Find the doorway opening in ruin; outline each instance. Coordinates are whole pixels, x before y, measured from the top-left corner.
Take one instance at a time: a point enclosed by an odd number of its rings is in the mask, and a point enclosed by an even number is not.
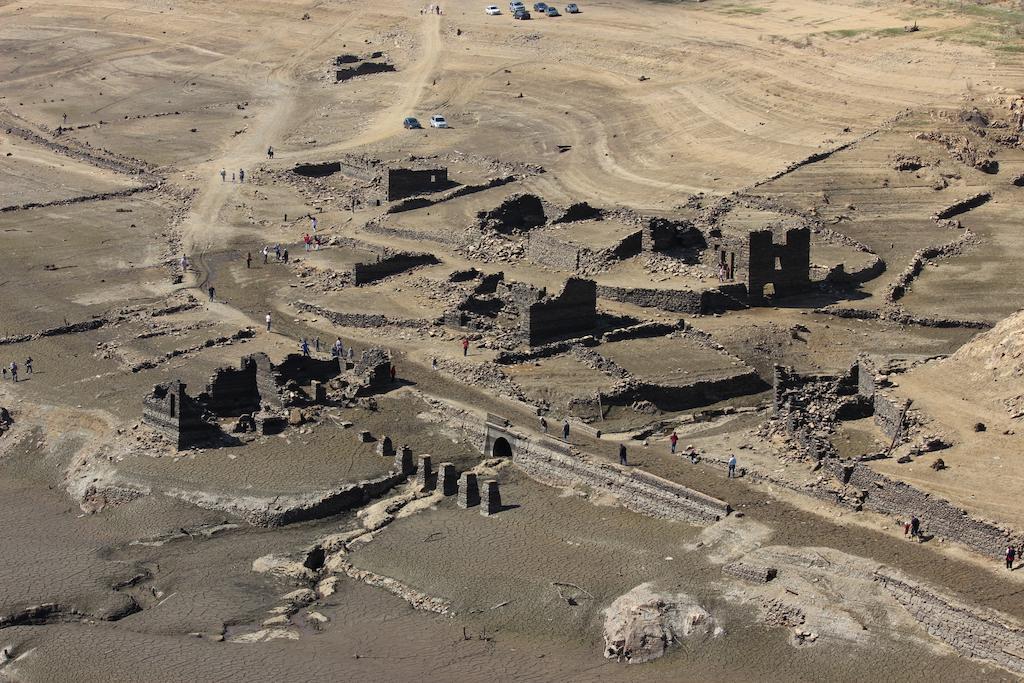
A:
[[[513,454],[510,443],[504,437],[500,437],[494,441],[492,448],[492,457],[511,458]]]
[[[176,417],[176,400],[174,395],[171,394],[169,404],[169,413],[170,417]]]

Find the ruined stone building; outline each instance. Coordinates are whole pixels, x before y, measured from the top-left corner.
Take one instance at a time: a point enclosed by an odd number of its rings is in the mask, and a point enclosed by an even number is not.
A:
[[[578,278],[569,278],[558,295],[548,295],[545,289],[540,289],[521,283],[503,283],[498,286],[497,294],[511,304],[508,313],[515,316],[519,333],[524,343],[534,346],[562,339],[589,334],[594,330],[597,321],[596,308],[597,293],[595,281]]]
[[[387,200],[393,201],[402,199],[419,194],[430,193],[447,189],[453,185],[449,180],[447,168],[440,168],[420,170],[401,168],[392,168],[388,170]]]
[[[154,385],[152,392],[143,399],[143,422],[164,436],[180,450],[187,448],[211,435],[211,426],[203,419],[204,409],[198,402],[186,393],[186,384],[178,381]]]
[[[772,230],[768,229],[750,231],[748,238],[748,254],[747,281],[748,297],[752,305],[765,301],[766,285],[772,285],[776,297],[784,297],[806,291],[810,288],[810,231],[806,228],[794,228],[786,231],[786,241],[782,244],[775,243]]]

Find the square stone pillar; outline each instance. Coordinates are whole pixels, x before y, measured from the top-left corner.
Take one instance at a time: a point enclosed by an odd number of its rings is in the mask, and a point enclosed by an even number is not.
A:
[[[445,462],[439,464],[439,470],[437,480],[437,489],[441,491],[444,496],[448,496],[455,495],[458,490],[458,476],[454,464],[450,462]]]
[[[404,475],[408,476],[415,472],[415,466],[413,460],[412,451],[407,446],[403,445],[401,449],[394,455],[394,469]]]
[[[494,480],[488,480],[483,482],[483,486],[480,491],[481,501],[481,506],[480,511],[482,515],[489,516],[500,512],[502,508],[498,481]]]
[[[430,490],[432,481],[432,459],[430,455],[420,455],[417,471],[416,482],[418,488],[422,490]]]
[[[479,504],[480,500],[477,477],[476,473],[468,472],[463,472],[459,480],[459,485],[457,505],[461,508],[467,508],[475,506]]]
[[[326,388],[322,382],[315,380],[311,381],[311,388],[312,398],[314,402],[320,404],[325,403],[327,399]]]

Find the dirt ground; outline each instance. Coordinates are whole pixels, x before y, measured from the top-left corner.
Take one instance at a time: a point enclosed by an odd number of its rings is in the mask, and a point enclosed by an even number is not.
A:
[[[1018,629],[1024,620],[1020,573],[943,538],[922,545],[905,540],[896,519],[852,509],[815,493],[823,472],[769,432],[774,365],[814,374],[846,372],[862,353],[930,359],[888,379],[892,395],[913,400],[923,434],[949,440],[942,452],[866,464],[1020,535],[1022,372],[1018,343],[1022,287],[1019,228],[1024,152],[1022,10],[1013,2],[749,0],[583,2],[580,13],[518,21],[464,0],[441,5],[284,2],[0,2],[0,366],[21,365],[17,384],[5,370],[0,391],[0,680],[305,680],[325,676],[380,680],[1014,680],[1023,670],[967,654],[936,635],[880,587],[874,571],[890,568]],[[521,194],[540,197],[549,213],[585,201],[609,215],[542,227],[541,234],[597,253],[641,229],[624,215],[685,221],[709,242],[811,224],[812,287],[798,296],[698,315],[676,306],[597,299],[598,325],[586,346],[499,364],[501,352],[527,352],[496,328],[455,328],[444,318],[492,274],[557,293],[571,275],[591,276],[599,286],[699,293],[719,286],[718,273],[692,249],[618,256],[583,273],[530,259],[528,231],[486,232],[479,215]],[[176,451],[142,423],[143,397],[158,384],[180,379],[197,396],[217,370],[259,351],[279,362],[305,339],[363,351],[378,346],[390,352],[397,379],[362,402],[331,400],[283,432]],[[500,414],[533,436],[541,412],[552,425],[573,420],[572,447],[599,462],[615,463],[622,443],[633,466],[728,502],[735,514],[708,526],[644,517],[585,487],[546,487],[512,464],[481,464],[483,415]],[[693,600],[724,632],[680,639],[659,660],[638,666],[606,658],[602,634],[609,605],[639,586]],[[490,518],[406,481],[338,510],[309,502],[392,471],[396,461],[376,451],[384,436],[420,455],[498,480],[505,508]],[[573,403],[642,382],[673,387],[728,379],[754,369],[758,390],[680,412],[618,404],[580,422]],[[398,167],[447,168],[452,186],[402,207],[386,198],[387,171]],[[828,435],[845,460],[885,449],[888,438],[870,417]],[[351,270],[398,252],[435,258],[355,287]],[[683,319],[687,333],[603,341],[602,332]],[[313,508],[294,524],[255,527],[238,509]],[[334,59],[342,55],[395,68],[336,82]],[[722,567],[743,561],[780,570],[771,583],[746,583]],[[668,449],[672,430],[706,459],[694,465]],[[720,466],[731,453],[759,476],[728,480]],[[448,128],[405,129],[403,118],[445,115]],[[944,219],[941,211],[980,192],[985,202]],[[415,596],[445,602],[447,614],[428,612]],[[777,616],[782,602],[804,616],[798,625]],[[855,282],[822,281],[839,263]],[[336,163],[339,170],[296,173],[298,166]],[[308,252],[302,241],[310,232],[324,243]]]

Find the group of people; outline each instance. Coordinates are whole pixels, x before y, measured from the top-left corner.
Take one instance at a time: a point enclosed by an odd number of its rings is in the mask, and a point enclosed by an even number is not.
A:
[[[16,361],[12,361],[9,365],[3,366],[2,371],[3,378],[6,379],[9,375],[14,382],[19,382],[19,366]],[[27,357],[24,363],[24,367],[26,374],[33,375],[33,358]]]
[[[244,169],[240,169],[237,173],[237,178],[238,182],[244,183],[245,178],[246,174]],[[220,175],[222,179],[222,182],[226,182],[227,177],[227,173],[226,169],[222,168],[220,172]],[[236,182],[236,173],[232,172],[231,177],[232,182]],[[272,159],[272,152],[268,152],[270,153]]]
[[[443,11],[439,5],[432,4],[427,8],[421,8],[420,13],[422,15],[426,14],[430,14],[443,15]]]
[[[268,245],[263,247],[261,251],[264,265],[268,263],[269,255],[273,252],[278,262],[289,263],[289,253],[287,249],[283,249],[279,243],[271,247]],[[251,263],[251,255],[247,253],[247,267],[250,267]]]

